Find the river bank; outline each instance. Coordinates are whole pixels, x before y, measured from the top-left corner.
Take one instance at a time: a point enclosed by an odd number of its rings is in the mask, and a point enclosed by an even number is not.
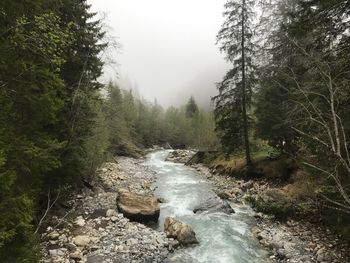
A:
[[[143,224],[130,221],[117,211],[116,198],[118,190],[123,189],[145,195],[153,195],[155,175],[153,171],[142,165],[143,159],[136,159],[124,157],[116,157],[114,162],[104,164],[98,171],[94,181],[90,183],[89,187],[82,189],[78,192],[74,193],[64,206],[54,213],[45,224],[45,231],[41,233],[43,257],[42,263],[56,262],[68,263],[77,262],[97,263],[108,262],[113,263],[144,262],[162,262],[167,256],[178,244],[176,240],[167,238],[164,233]]]
[[[206,195],[209,191],[213,191],[221,198],[229,201],[237,211],[232,216],[228,216],[223,220],[231,220],[234,225],[236,218],[243,217],[239,220],[249,220],[249,224],[244,225],[250,229],[248,235],[244,232],[234,232],[226,234],[235,238],[242,237],[238,242],[245,242],[247,237],[249,241],[257,251],[264,248],[269,251],[267,257],[271,262],[331,262],[338,263],[349,262],[347,254],[349,246],[325,227],[305,221],[289,220],[285,222],[280,222],[273,217],[260,213],[246,212],[247,204],[246,199],[250,196],[267,196],[278,189],[262,180],[252,180],[246,181],[217,173],[202,165],[196,163],[190,167],[186,167],[181,164],[194,154],[189,151],[184,152],[178,151],[175,155],[170,155],[169,162],[159,161],[149,163],[144,159],[136,159],[124,157],[117,157],[114,162],[104,164],[97,172],[95,179],[84,188],[73,194],[66,203],[60,204],[60,208],[46,220],[41,235],[43,256],[42,263],[57,262],[71,263],[78,262],[98,263],[103,262],[190,262],[178,260],[182,257],[193,256],[189,250],[175,250],[178,246],[178,242],[172,238],[167,238],[162,229],[162,225],[165,215],[170,214],[178,215],[194,225],[204,219],[193,219],[192,210],[188,211],[183,209],[184,201],[190,208],[194,200],[187,197],[188,190],[184,189],[179,194],[186,199],[163,200],[159,226],[150,226],[135,222],[131,222],[118,211],[116,203],[117,191],[124,189],[144,195],[161,195],[168,192],[182,190],[177,188],[184,183],[191,187],[199,187],[198,195]],[[178,178],[177,173],[182,173],[183,169],[193,171],[189,177]],[[204,258],[209,256],[197,246],[193,251]],[[149,167],[153,165],[165,173],[160,174],[157,181],[157,174]],[[254,251],[250,249],[251,257],[254,258]],[[216,257],[220,260],[220,248]],[[197,227],[197,231],[208,231]],[[209,220],[217,220],[215,216]],[[163,176],[169,174],[168,179]],[[180,180],[177,184],[175,178]],[[243,214],[239,211],[242,207]],[[209,243],[209,248],[214,245]]]
[[[333,233],[326,227],[319,224],[310,222],[306,220],[288,220],[284,222],[278,220],[273,216],[257,212],[255,215],[256,220],[256,224],[252,230],[256,238],[259,240],[260,244],[270,250],[270,260],[276,262],[291,262],[295,263],[304,262],[318,262],[327,263],[331,262],[338,263],[350,262],[349,251],[349,243],[337,235]],[[263,179],[255,180],[244,180],[221,174],[219,172],[200,164],[194,164],[190,166],[197,171],[199,175],[210,181],[216,194],[221,198],[237,204],[245,205],[249,199],[261,197],[267,201],[281,197],[281,190],[277,185],[272,185],[267,181]],[[170,160],[182,155],[178,153],[177,153],[175,157],[171,155]],[[185,159],[186,163],[186,159],[182,156],[181,160]],[[188,156],[187,161],[192,157]]]

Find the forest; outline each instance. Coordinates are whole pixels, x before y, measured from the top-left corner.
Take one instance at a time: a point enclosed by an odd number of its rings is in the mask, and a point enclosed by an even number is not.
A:
[[[305,180],[313,185],[307,194],[325,215],[332,215],[328,222],[341,227],[341,232],[349,234],[350,192],[350,105],[350,2],[346,0],[274,0],[270,1],[228,0],[225,5],[224,22],[217,36],[217,44],[229,63],[230,69],[217,86],[218,94],[212,98],[213,110],[199,108],[192,96],[180,107],[163,108],[160,104],[133,97],[132,91],[121,89],[116,82],[103,83],[99,81],[105,65],[101,55],[110,44],[106,38],[106,30],[85,0],[37,0],[23,1],[1,0],[0,6],[0,262],[38,262],[41,256],[39,241],[40,222],[46,207],[47,195],[63,199],[84,180],[94,176],[96,169],[105,161],[116,155],[141,157],[144,149],[157,145],[217,152],[215,158],[244,160],[245,174],[254,173],[254,166],[262,159],[289,158],[308,174]]]

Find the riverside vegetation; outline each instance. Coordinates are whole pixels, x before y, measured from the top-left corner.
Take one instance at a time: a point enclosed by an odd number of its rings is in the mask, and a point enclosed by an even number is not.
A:
[[[218,86],[218,95],[213,98],[214,111],[199,109],[192,96],[183,107],[163,109],[160,105],[135,98],[131,91],[121,90],[115,82],[104,84],[98,81],[104,65],[100,55],[113,45],[108,39],[101,23],[90,10],[86,0],[44,1],[40,0],[22,1],[3,0],[0,4],[0,246],[1,262],[38,262],[42,256],[39,239],[53,210],[64,207],[71,193],[95,180],[101,165],[117,155],[140,157],[144,149],[156,144],[182,148],[191,147],[212,153],[202,155],[202,161],[215,170],[215,177],[224,174],[244,180],[257,177],[279,188],[278,197],[269,199],[259,195],[249,196],[248,201],[261,212],[275,215],[280,221],[297,220],[325,225],[341,236],[337,239],[343,241],[349,237],[350,225],[350,168],[349,145],[350,125],[349,114],[350,86],[349,60],[350,50],[349,31],[350,2],[345,0],[273,0],[259,4],[259,19],[255,19],[256,1],[244,0],[228,0],[225,6],[224,23],[218,34],[218,42],[232,67]],[[160,234],[156,248],[160,260],[168,253],[170,241]],[[116,226],[105,222],[112,229],[124,228],[128,221],[122,218],[114,219],[121,224]],[[130,224],[139,232],[142,241],[143,226]],[[221,196],[232,197],[233,189],[231,188]],[[96,221],[88,221],[88,227],[95,227]],[[334,246],[334,240],[329,240],[329,246]]]

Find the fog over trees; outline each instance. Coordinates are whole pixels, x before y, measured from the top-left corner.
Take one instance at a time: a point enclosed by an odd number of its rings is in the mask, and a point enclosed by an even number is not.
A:
[[[194,0],[165,1],[35,0],[21,1],[1,0],[0,8],[0,261],[5,263],[20,262],[40,262],[43,256],[42,243],[48,241],[50,248],[64,243],[63,255],[79,262],[83,257],[83,247],[73,245],[81,257],[67,252],[72,247],[67,238],[57,241],[57,234],[49,242],[45,231],[51,231],[55,221],[58,227],[66,216],[59,213],[71,208],[67,200],[83,192],[88,201],[100,197],[99,188],[93,186],[105,161],[119,166],[116,156],[128,158],[136,167],[149,152],[158,149],[181,149],[176,155],[198,152],[196,170],[204,175],[203,180],[223,180],[217,186],[221,192],[214,197],[231,209],[230,202],[237,202],[239,209],[248,201],[257,211],[273,215],[286,229],[295,225],[293,220],[315,224],[318,232],[327,227],[327,236],[332,230],[337,237],[334,242],[310,249],[315,257],[339,243],[349,251],[346,238],[350,237],[350,118],[350,2],[346,0],[273,0],[269,1],[233,0],[208,1]],[[152,182],[143,181],[138,187],[151,190]],[[254,221],[270,218],[257,213]],[[111,10],[106,18],[96,11]],[[94,220],[89,212],[84,213],[85,220]],[[112,216],[110,224],[124,217]],[[130,230],[128,221],[119,229]],[[74,221],[67,224],[67,229],[78,224]],[[148,226],[136,225],[136,229],[147,229]],[[271,252],[281,258],[281,250]],[[162,200],[153,199],[157,208]],[[234,189],[227,184],[232,181],[236,184]],[[54,257],[51,250],[44,255]],[[144,173],[135,171],[133,177]]]

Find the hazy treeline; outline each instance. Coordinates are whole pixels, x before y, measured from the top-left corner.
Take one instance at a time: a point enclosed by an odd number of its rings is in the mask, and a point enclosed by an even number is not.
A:
[[[295,158],[304,169],[308,171],[311,178],[315,178],[314,193],[324,205],[345,214],[350,213],[350,165],[349,150],[350,122],[349,116],[350,90],[350,36],[349,32],[350,10],[350,2],[343,0],[285,0],[261,1],[259,8],[262,12],[260,20],[256,21],[256,1],[230,0],[225,4],[224,23],[218,35],[218,39],[221,49],[233,66],[219,85],[219,94],[214,98],[217,129],[226,152],[244,152],[248,147],[258,152],[262,140],[266,141],[275,151],[283,153]],[[249,128],[245,131],[244,117]],[[246,151],[247,160],[251,157]],[[246,133],[249,141],[244,140]]]
[[[109,83],[107,87],[107,96],[106,101],[103,107],[106,115],[106,120],[108,128],[112,141],[110,146],[112,154],[135,154],[136,148],[151,147],[154,145],[169,146],[176,148],[186,148],[190,147],[204,149],[215,149],[217,146],[217,138],[214,130],[215,125],[212,113],[199,109],[193,97],[189,98],[188,103],[181,108],[170,107],[165,110],[156,102],[152,103],[142,100],[134,98],[131,91],[121,90],[117,84]]]

